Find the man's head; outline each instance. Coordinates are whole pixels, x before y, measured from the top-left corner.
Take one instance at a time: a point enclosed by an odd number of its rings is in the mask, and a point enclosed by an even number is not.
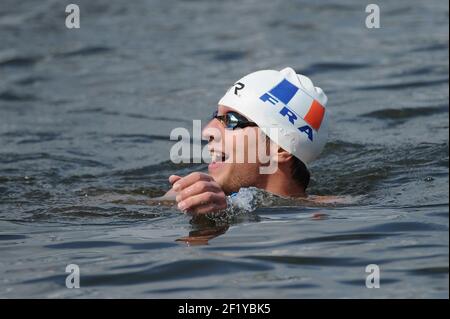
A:
[[[308,185],[310,176],[305,164],[317,157],[326,142],[327,134],[325,107],[327,99],[322,90],[313,86],[311,81],[306,77],[295,73],[292,68],[286,68],[281,71],[265,70],[252,73],[241,79],[233,85],[219,102],[216,115],[203,130],[203,137],[209,140],[208,146],[212,156],[212,162],[209,166],[209,173],[222,187],[226,193],[236,192],[242,187],[253,186],[283,195],[288,195],[290,188],[293,194],[302,194]]]

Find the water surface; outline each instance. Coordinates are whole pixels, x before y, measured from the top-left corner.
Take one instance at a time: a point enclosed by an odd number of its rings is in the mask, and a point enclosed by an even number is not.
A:
[[[395,298],[448,298],[448,216],[449,212],[448,79],[448,1],[381,1],[381,29],[365,29],[365,6],[357,1],[311,3],[306,1],[177,1],[77,1],[81,9],[81,29],[71,31],[64,26],[65,1],[25,1],[3,0],[0,5],[0,218],[0,298],[33,297],[56,298],[66,297],[225,298],[330,298],[334,297]],[[171,207],[146,205],[144,200],[161,194],[169,187],[167,176],[205,169],[205,164],[175,165],[169,161],[170,131],[177,126],[191,129],[191,118],[205,121],[228,86],[247,73],[265,68],[279,69],[290,66],[307,75],[328,94],[332,122],[330,141],[320,159],[312,165],[311,195],[345,195],[359,198],[358,204],[335,207],[284,207],[262,208],[229,224],[195,223]],[[381,268],[381,289],[365,288],[365,266],[376,263]],[[65,267],[74,262],[81,270],[81,289],[65,288]],[[199,238],[196,243],[186,244],[183,237]]]

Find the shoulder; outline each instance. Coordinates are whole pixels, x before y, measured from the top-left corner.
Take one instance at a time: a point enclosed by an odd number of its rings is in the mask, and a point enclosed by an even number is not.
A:
[[[303,198],[299,198],[300,201],[310,204],[325,205],[332,205],[347,204],[351,204],[356,203],[357,199],[356,197],[350,196],[338,196],[328,195],[324,196],[316,195],[307,195],[309,196]]]

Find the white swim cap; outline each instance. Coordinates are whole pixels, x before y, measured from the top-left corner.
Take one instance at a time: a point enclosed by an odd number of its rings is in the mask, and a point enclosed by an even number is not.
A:
[[[270,70],[258,71],[245,76],[235,83],[219,101],[219,105],[223,105],[234,109],[258,125],[266,135],[278,145],[298,158],[306,164],[311,162],[320,154],[326,143],[328,136],[326,104],[328,99],[320,87],[315,87],[310,79],[304,75],[298,74],[293,69],[288,67],[280,71]]]

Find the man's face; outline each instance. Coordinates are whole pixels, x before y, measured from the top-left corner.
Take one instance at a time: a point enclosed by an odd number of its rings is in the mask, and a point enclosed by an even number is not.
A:
[[[253,127],[237,128],[233,130],[225,128],[224,124],[217,119],[212,119],[203,130],[202,134],[204,139],[209,140],[208,147],[212,157],[212,160],[208,167],[209,173],[222,188],[226,194],[236,192],[242,187],[246,187],[253,186],[263,188],[266,176],[260,174],[261,161],[260,160],[262,153],[258,153],[259,146],[263,146],[259,151],[265,152],[266,140],[264,133],[257,127]],[[220,105],[218,107],[218,115],[224,115],[229,112],[236,112],[236,110]]]

